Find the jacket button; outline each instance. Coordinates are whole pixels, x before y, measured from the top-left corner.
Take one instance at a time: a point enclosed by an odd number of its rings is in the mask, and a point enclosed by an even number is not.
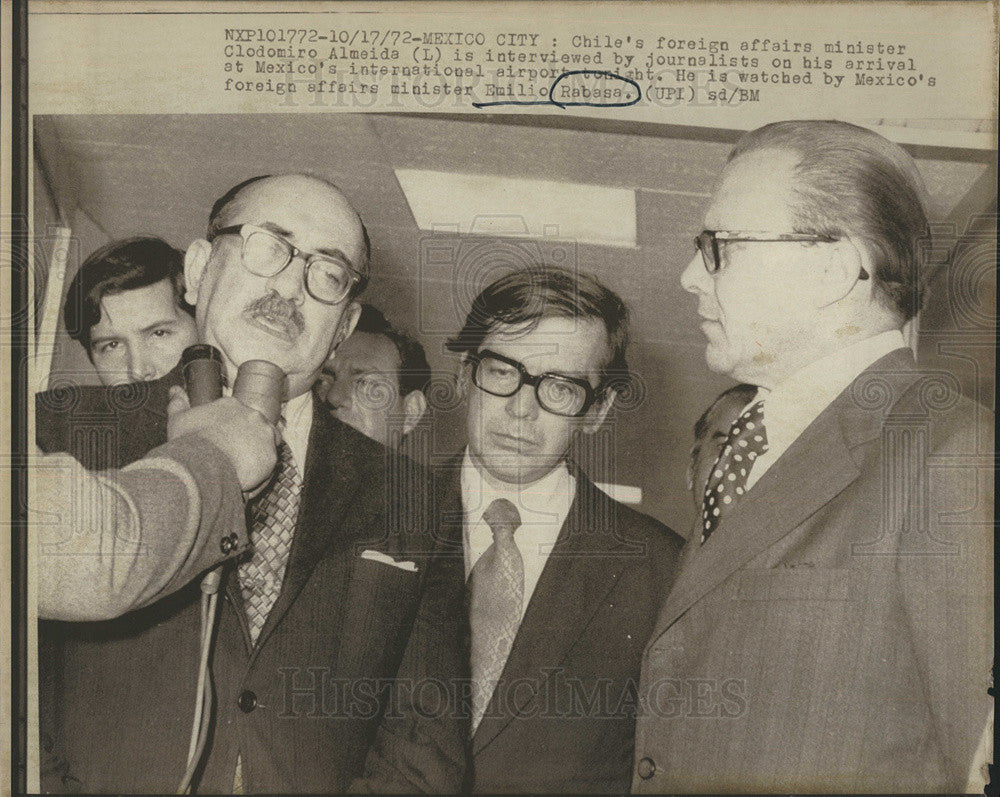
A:
[[[257,704],[257,696],[252,690],[245,690],[239,695],[237,703],[240,710],[245,713],[249,713],[253,711]]]
[[[234,545],[233,540],[228,536],[224,536],[220,541],[220,549],[223,555],[228,555],[232,550]]]
[[[655,762],[650,757],[644,757],[638,762],[637,771],[640,778],[646,780],[652,777],[656,770]]]

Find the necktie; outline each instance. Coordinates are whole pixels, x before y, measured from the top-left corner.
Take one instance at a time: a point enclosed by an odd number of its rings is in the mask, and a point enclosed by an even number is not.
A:
[[[280,591],[298,515],[302,478],[292,458],[291,449],[283,440],[278,449],[278,471],[273,481],[255,501],[250,511],[250,540],[253,545],[252,557],[239,566],[239,577],[252,639],[256,642],[259,633]]]
[[[768,450],[767,434],[763,421],[763,401],[758,401],[746,410],[733,424],[706,485],[703,501],[701,544],[703,544],[745,493],[748,476],[756,458]]]
[[[493,532],[493,542],[476,563],[470,576],[471,601],[470,610],[471,634],[472,712],[472,733],[478,727],[506,662],[520,623],[524,586],[524,567],[522,558],[514,540],[514,533],[522,521],[515,505],[507,499],[495,499],[484,512],[483,518]]]

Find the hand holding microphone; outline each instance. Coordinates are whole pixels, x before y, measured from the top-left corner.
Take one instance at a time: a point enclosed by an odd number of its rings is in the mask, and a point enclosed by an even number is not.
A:
[[[168,408],[168,440],[187,434],[196,434],[209,441],[223,452],[234,466],[243,492],[250,492],[262,484],[272,473],[277,459],[276,449],[280,436],[275,426],[279,418],[284,397],[286,378],[280,368],[266,361],[249,361],[240,366],[231,398],[222,397],[221,357],[214,347],[200,344],[186,349],[182,359],[187,393],[179,387],[172,388]]]

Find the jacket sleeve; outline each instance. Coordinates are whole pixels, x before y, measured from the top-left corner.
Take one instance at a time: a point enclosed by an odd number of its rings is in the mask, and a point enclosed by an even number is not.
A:
[[[202,438],[187,436],[160,446],[134,464],[117,471],[91,473],[67,454],[38,455],[32,470],[32,507],[38,542],[38,606],[40,618],[76,621],[108,619],[152,603],[189,582],[193,577],[245,549],[247,542],[243,497],[234,469],[222,452]]]

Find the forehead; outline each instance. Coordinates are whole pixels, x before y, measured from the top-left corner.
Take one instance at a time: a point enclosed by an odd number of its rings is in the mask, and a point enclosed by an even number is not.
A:
[[[705,228],[712,230],[791,232],[794,227],[794,213],[797,201],[794,192],[794,171],[800,156],[788,150],[766,149],[749,152],[731,161],[723,171],[705,216]]]
[[[303,251],[317,251],[325,249],[339,249],[357,266],[363,258],[364,245],[361,225],[357,215],[343,194],[319,180],[303,176],[290,175],[261,180],[243,189],[225,208],[217,222],[217,227],[245,223],[262,225],[268,223],[286,231],[290,240]]]
[[[551,370],[586,373],[597,373],[609,357],[609,348],[606,329],[602,321],[594,318],[576,318],[556,316],[546,316],[531,322],[513,325],[503,324],[484,338],[479,350],[486,348],[518,360],[536,372]]]
[[[164,279],[146,286],[103,296],[100,303],[101,317],[92,330],[109,329],[124,330],[130,328],[144,328],[158,321],[170,320],[182,312],[178,306],[174,288],[170,280]]]
[[[393,343],[383,335],[364,332],[355,332],[339,347],[334,363],[372,371],[385,372],[398,370],[401,364],[397,349]]]

